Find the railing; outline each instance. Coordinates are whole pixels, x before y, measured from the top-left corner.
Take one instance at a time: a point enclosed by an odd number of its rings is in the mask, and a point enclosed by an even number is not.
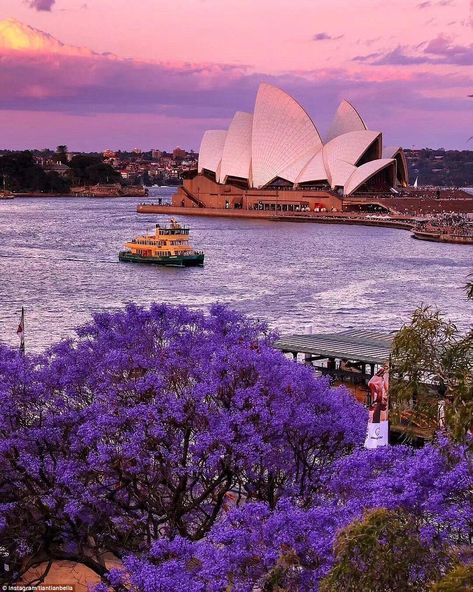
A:
[[[199,199],[192,194],[183,184],[181,187],[182,190],[188,198],[189,199],[199,207],[201,208],[205,208],[206,207],[204,203]]]

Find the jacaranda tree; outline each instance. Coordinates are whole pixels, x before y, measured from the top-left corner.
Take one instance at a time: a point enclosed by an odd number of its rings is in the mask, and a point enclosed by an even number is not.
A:
[[[284,498],[272,509],[266,502],[247,503],[224,514],[203,539],[194,542],[181,537],[158,541],[144,554],[126,556],[123,570],[111,573],[114,591],[125,589],[135,592],[172,592],[184,589],[190,592],[302,592],[318,592],[321,585],[326,590],[403,590],[430,591],[436,578],[441,578],[459,563],[463,567],[471,559],[473,532],[473,466],[468,446],[453,445],[445,439],[441,439],[419,450],[404,446],[389,447],[375,450],[358,450],[342,457],[326,469],[324,482],[308,508],[302,508],[297,499]],[[360,588],[360,573],[365,579]],[[378,555],[384,549],[384,557]]]
[[[461,445],[441,436],[420,450],[402,446],[363,450],[367,413],[344,388],[331,389],[327,380],[316,378],[311,368],[291,362],[271,347],[274,337],[265,326],[217,305],[207,315],[181,307],[154,305],[148,310],[131,305],[122,312],[98,315],[72,339],[60,343],[41,356],[24,355],[3,346],[0,351],[0,583],[24,582],[30,566],[67,559],[88,567],[103,580],[97,592],[319,592],[321,585],[335,588],[351,569],[351,576],[364,566],[372,569],[371,584],[386,582],[377,562],[364,561],[391,537],[396,543],[388,560],[404,567],[404,580],[427,592],[437,577],[442,586],[457,573],[469,574],[473,535],[473,470],[469,435]],[[361,564],[349,561],[351,540],[343,536],[359,530]],[[427,552],[406,554],[405,538]],[[109,571],[106,559],[114,556],[121,567]],[[382,517],[373,524],[364,522],[366,516]]]
[[[230,506],[244,502],[248,513],[255,503],[264,505],[266,514],[275,512],[281,502],[290,498],[301,513],[314,504],[330,465],[363,443],[367,412],[343,389],[331,389],[326,379],[316,379],[310,369],[293,363],[270,347],[274,337],[264,326],[217,305],[207,314],[155,304],[148,311],[132,305],[122,312],[94,316],[94,321],[78,330],[76,339],[65,340],[41,356],[23,356],[3,346],[0,357],[0,547],[8,558],[3,579],[16,582],[32,565],[62,559],[77,561],[106,578],[105,553],[122,560],[126,557],[144,557],[172,545],[191,545],[205,541]],[[228,570],[219,558],[223,577],[228,577]]]

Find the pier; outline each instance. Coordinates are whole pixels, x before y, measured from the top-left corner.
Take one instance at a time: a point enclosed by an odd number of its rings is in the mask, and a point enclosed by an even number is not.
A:
[[[309,364],[322,375],[330,376],[334,381],[347,384],[362,403],[369,404],[369,397],[368,382],[381,366],[389,362],[394,333],[384,333],[375,331],[357,330],[348,330],[336,333],[300,334],[284,335],[275,343],[275,347],[284,353],[291,355],[296,361],[302,355],[305,363]]]
[[[397,228],[411,230],[417,221],[415,217],[407,215],[379,215],[354,212],[307,212],[267,210],[256,210],[197,207],[184,207],[156,204],[142,203],[137,206],[137,213],[154,214],[170,216],[190,216],[235,218],[267,220],[276,222],[280,221],[293,222],[306,222],[330,224],[347,224]]]
[[[358,401],[367,407],[372,404],[368,382],[380,368],[389,363],[395,332],[383,332],[352,329],[335,333],[301,334],[282,335],[275,343],[275,348],[290,356],[296,361],[300,361],[311,366],[320,376],[328,376],[334,386],[344,385],[350,390]],[[432,438],[435,426],[421,426],[413,423],[411,413],[405,411],[399,424],[390,422],[390,437],[392,442],[401,441],[408,434],[413,444],[421,445]]]

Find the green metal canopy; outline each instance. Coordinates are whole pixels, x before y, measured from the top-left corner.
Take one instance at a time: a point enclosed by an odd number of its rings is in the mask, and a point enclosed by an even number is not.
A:
[[[337,333],[305,334],[284,335],[275,343],[275,347],[284,352],[301,353],[328,358],[332,358],[376,364],[385,364],[389,359],[394,333],[383,333],[374,331],[354,330],[349,330]]]

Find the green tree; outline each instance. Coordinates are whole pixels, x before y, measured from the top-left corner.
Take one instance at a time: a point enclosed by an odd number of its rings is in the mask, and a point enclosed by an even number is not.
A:
[[[433,429],[439,426],[447,428],[453,437],[462,441],[473,426],[473,328],[464,334],[437,310],[424,306],[414,312],[411,322],[403,327],[397,334],[394,340],[391,361],[391,417],[398,422],[408,417],[413,423]],[[473,298],[473,283],[467,285],[468,296]]]
[[[341,531],[337,537],[334,547],[335,563],[328,575],[322,581],[319,592],[416,592],[425,591],[429,585],[439,577],[442,552],[425,544],[420,538],[420,527],[414,516],[400,510],[375,509],[366,513],[363,519],[355,521]]]
[[[67,165],[68,159],[67,155],[68,151],[68,147],[65,145],[58,145],[56,149],[55,157],[57,161],[62,163]]]
[[[46,174],[47,186],[47,190],[50,192],[60,194],[66,194],[70,192],[70,181],[60,175],[56,171],[51,171]]]
[[[0,173],[3,187],[3,178],[5,178],[5,187],[10,190],[16,192],[41,192],[48,191],[48,178],[46,172],[35,162],[32,154],[28,151],[22,152],[14,152],[6,154],[0,157]]]
[[[102,158],[97,156],[83,155],[75,155],[70,162],[72,180],[73,184],[80,185],[91,185],[99,183],[115,183],[120,182],[121,178],[120,174],[111,166],[103,162]]]
[[[142,176],[142,182],[144,186],[148,187],[152,186],[153,183],[152,182],[148,171],[145,171]]]
[[[432,592],[471,592],[473,589],[473,562],[466,565],[459,564],[436,583],[432,587]]]

